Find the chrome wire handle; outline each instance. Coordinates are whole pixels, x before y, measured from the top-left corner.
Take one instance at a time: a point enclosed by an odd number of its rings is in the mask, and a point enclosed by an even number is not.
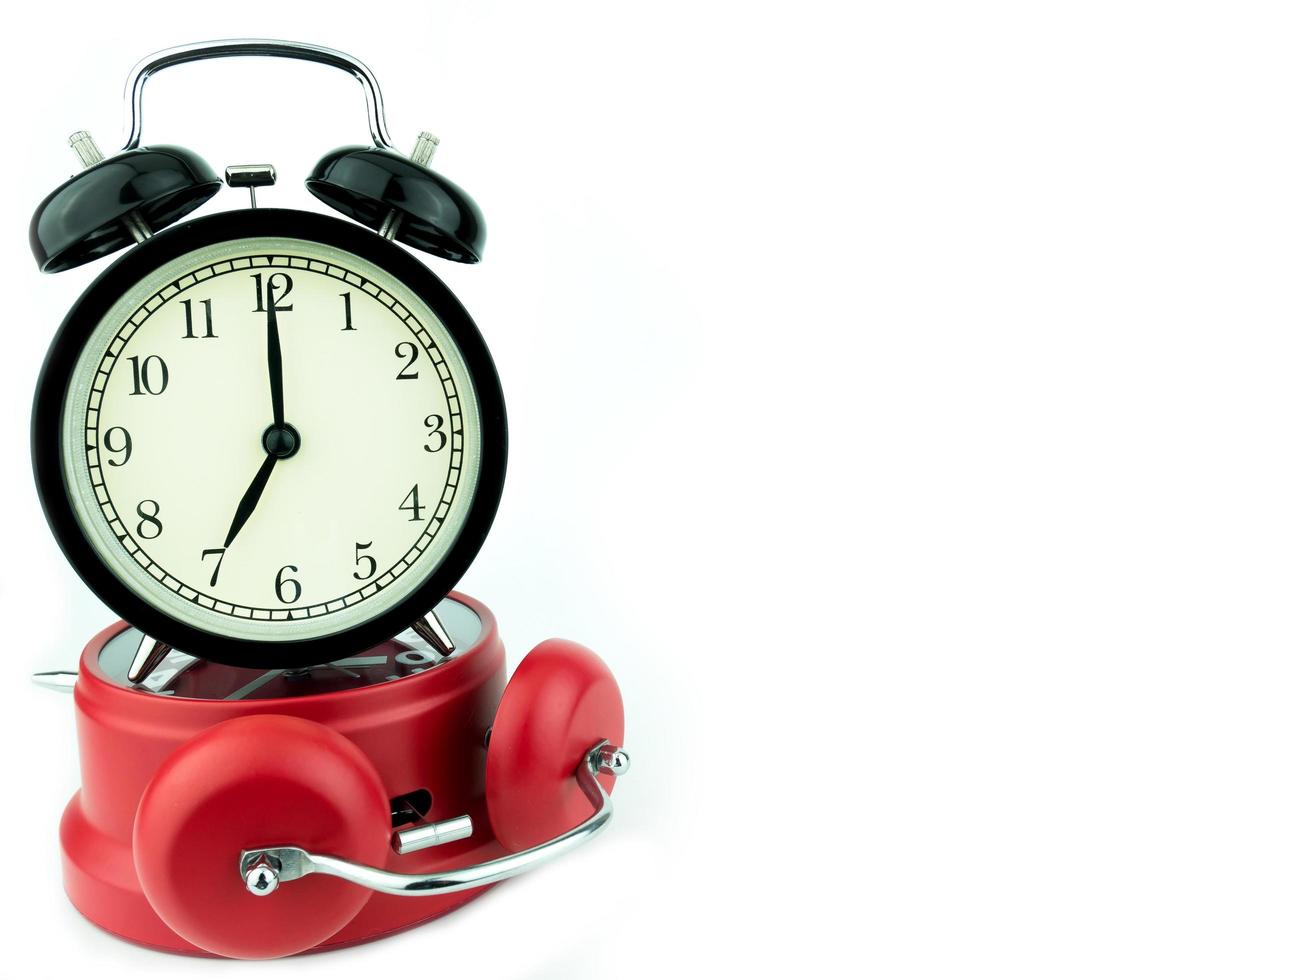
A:
[[[629,758],[625,751],[604,741],[588,752],[575,771],[577,783],[595,809],[594,813],[580,824],[551,840],[523,851],[469,867],[420,875],[400,874],[326,855],[317,855],[293,846],[256,848],[241,852],[238,870],[249,892],[261,896],[270,894],[282,883],[316,873],[337,877],[372,890],[398,896],[425,897],[487,886],[521,874],[574,849],[602,831],[613,817],[612,801],[596,778],[598,773],[620,775],[629,769]]]
[[[134,67],[127,80],[124,94],[129,125],[124,151],[136,149],[140,144],[143,124],[142,99],[145,84],[150,76],[166,68],[190,62],[219,58],[241,56],[290,58],[318,63],[341,69],[356,77],[363,87],[371,136],[376,146],[383,148],[393,148],[385,121],[381,92],[375,77],[365,64],[348,54],[328,47],[296,42],[267,39],[226,39],[188,44],[158,51],[144,58]]]

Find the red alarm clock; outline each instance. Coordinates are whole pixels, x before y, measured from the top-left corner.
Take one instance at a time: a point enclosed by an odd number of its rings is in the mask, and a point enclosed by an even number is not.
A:
[[[375,78],[356,58],[328,49],[282,41],[219,41],[162,51],[139,64],[127,82],[132,131],[122,152],[105,160],[84,132],[72,140],[87,167],[44,200],[32,222],[32,248],[43,271],[60,271],[128,248],[80,297],[55,337],[38,385],[33,417],[33,454],[39,497],[59,545],[88,586],[124,619],[89,642],[76,675],[38,674],[38,681],[74,690],[83,780],[60,825],[67,892],[88,919],[133,942],[177,952],[258,959],[357,943],[429,920],[592,837],[610,821],[612,781],[627,768],[620,690],[594,653],[562,639],[537,645],[505,686],[505,653],[487,607],[450,590],[478,552],[496,512],[507,460],[504,397],[487,348],[471,318],[438,278],[399,243],[454,261],[478,262],[485,242],[481,212],[460,188],[426,168],[435,140],[424,133],[411,158],[393,151]],[[364,227],[309,212],[258,209],[256,191],[276,180],[271,165],[227,167],[227,183],[249,189],[251,207],[176,224],[222,186],[200,157],[179,147],[141,147],[143,84],[156,71],[188,61],[236,55],[290,57],[346,69],[362,82],[374,145],[331,151],[306,181],[315,196]]]

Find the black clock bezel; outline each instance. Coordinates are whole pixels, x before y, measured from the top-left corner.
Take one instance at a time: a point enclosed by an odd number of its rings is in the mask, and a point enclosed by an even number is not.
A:
[[[306,211],[263,208],[224,212],[173,226],[133,248],[103,271],[78,299],[55,334],[38,379],[32,417],[31,448],[37,492],[48,523],[64,555],[91,591],[119,616],[148,635],[192,655],[237,667],[298,668],[348,657],[393,637],[434,607],[456,585],[482,546],[498,508],[506,472],[507,440],[506,410],[496,368],[479,330],[456,297],[426,265],[400,247],[370,231],[337,218]],[[467,518],[446,558],[410,596],[377,617],[327,636],[313,639],[265,641],[228,637],[189,625],[148,603],[117,578],[93,548],[77,520],[61,468],[62,410],[76,362],[96,326],[125,292],[161,266],[199,248],[243,239],[267,237],[301,239],[341,249],[376,265],[406,285],[439,317],[460,351],[475,388],[481,416],[482,449],[477,485]]]

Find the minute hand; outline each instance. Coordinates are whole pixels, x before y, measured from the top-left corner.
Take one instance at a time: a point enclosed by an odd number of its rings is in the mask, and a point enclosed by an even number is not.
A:
[[[277,309],[273,293],[269,286],[267,301],[267,348],[268,370],[274,426],[280,427],[284,425],[284,403],[282,358],[277,318]]]

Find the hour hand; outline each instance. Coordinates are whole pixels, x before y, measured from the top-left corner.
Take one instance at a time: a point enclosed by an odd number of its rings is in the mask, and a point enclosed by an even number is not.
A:
[[[228,548],[241,529],[251,516],[269,479],[275,464],[279,458],[276,454],[269,452],[239,504],[222,548]]]

